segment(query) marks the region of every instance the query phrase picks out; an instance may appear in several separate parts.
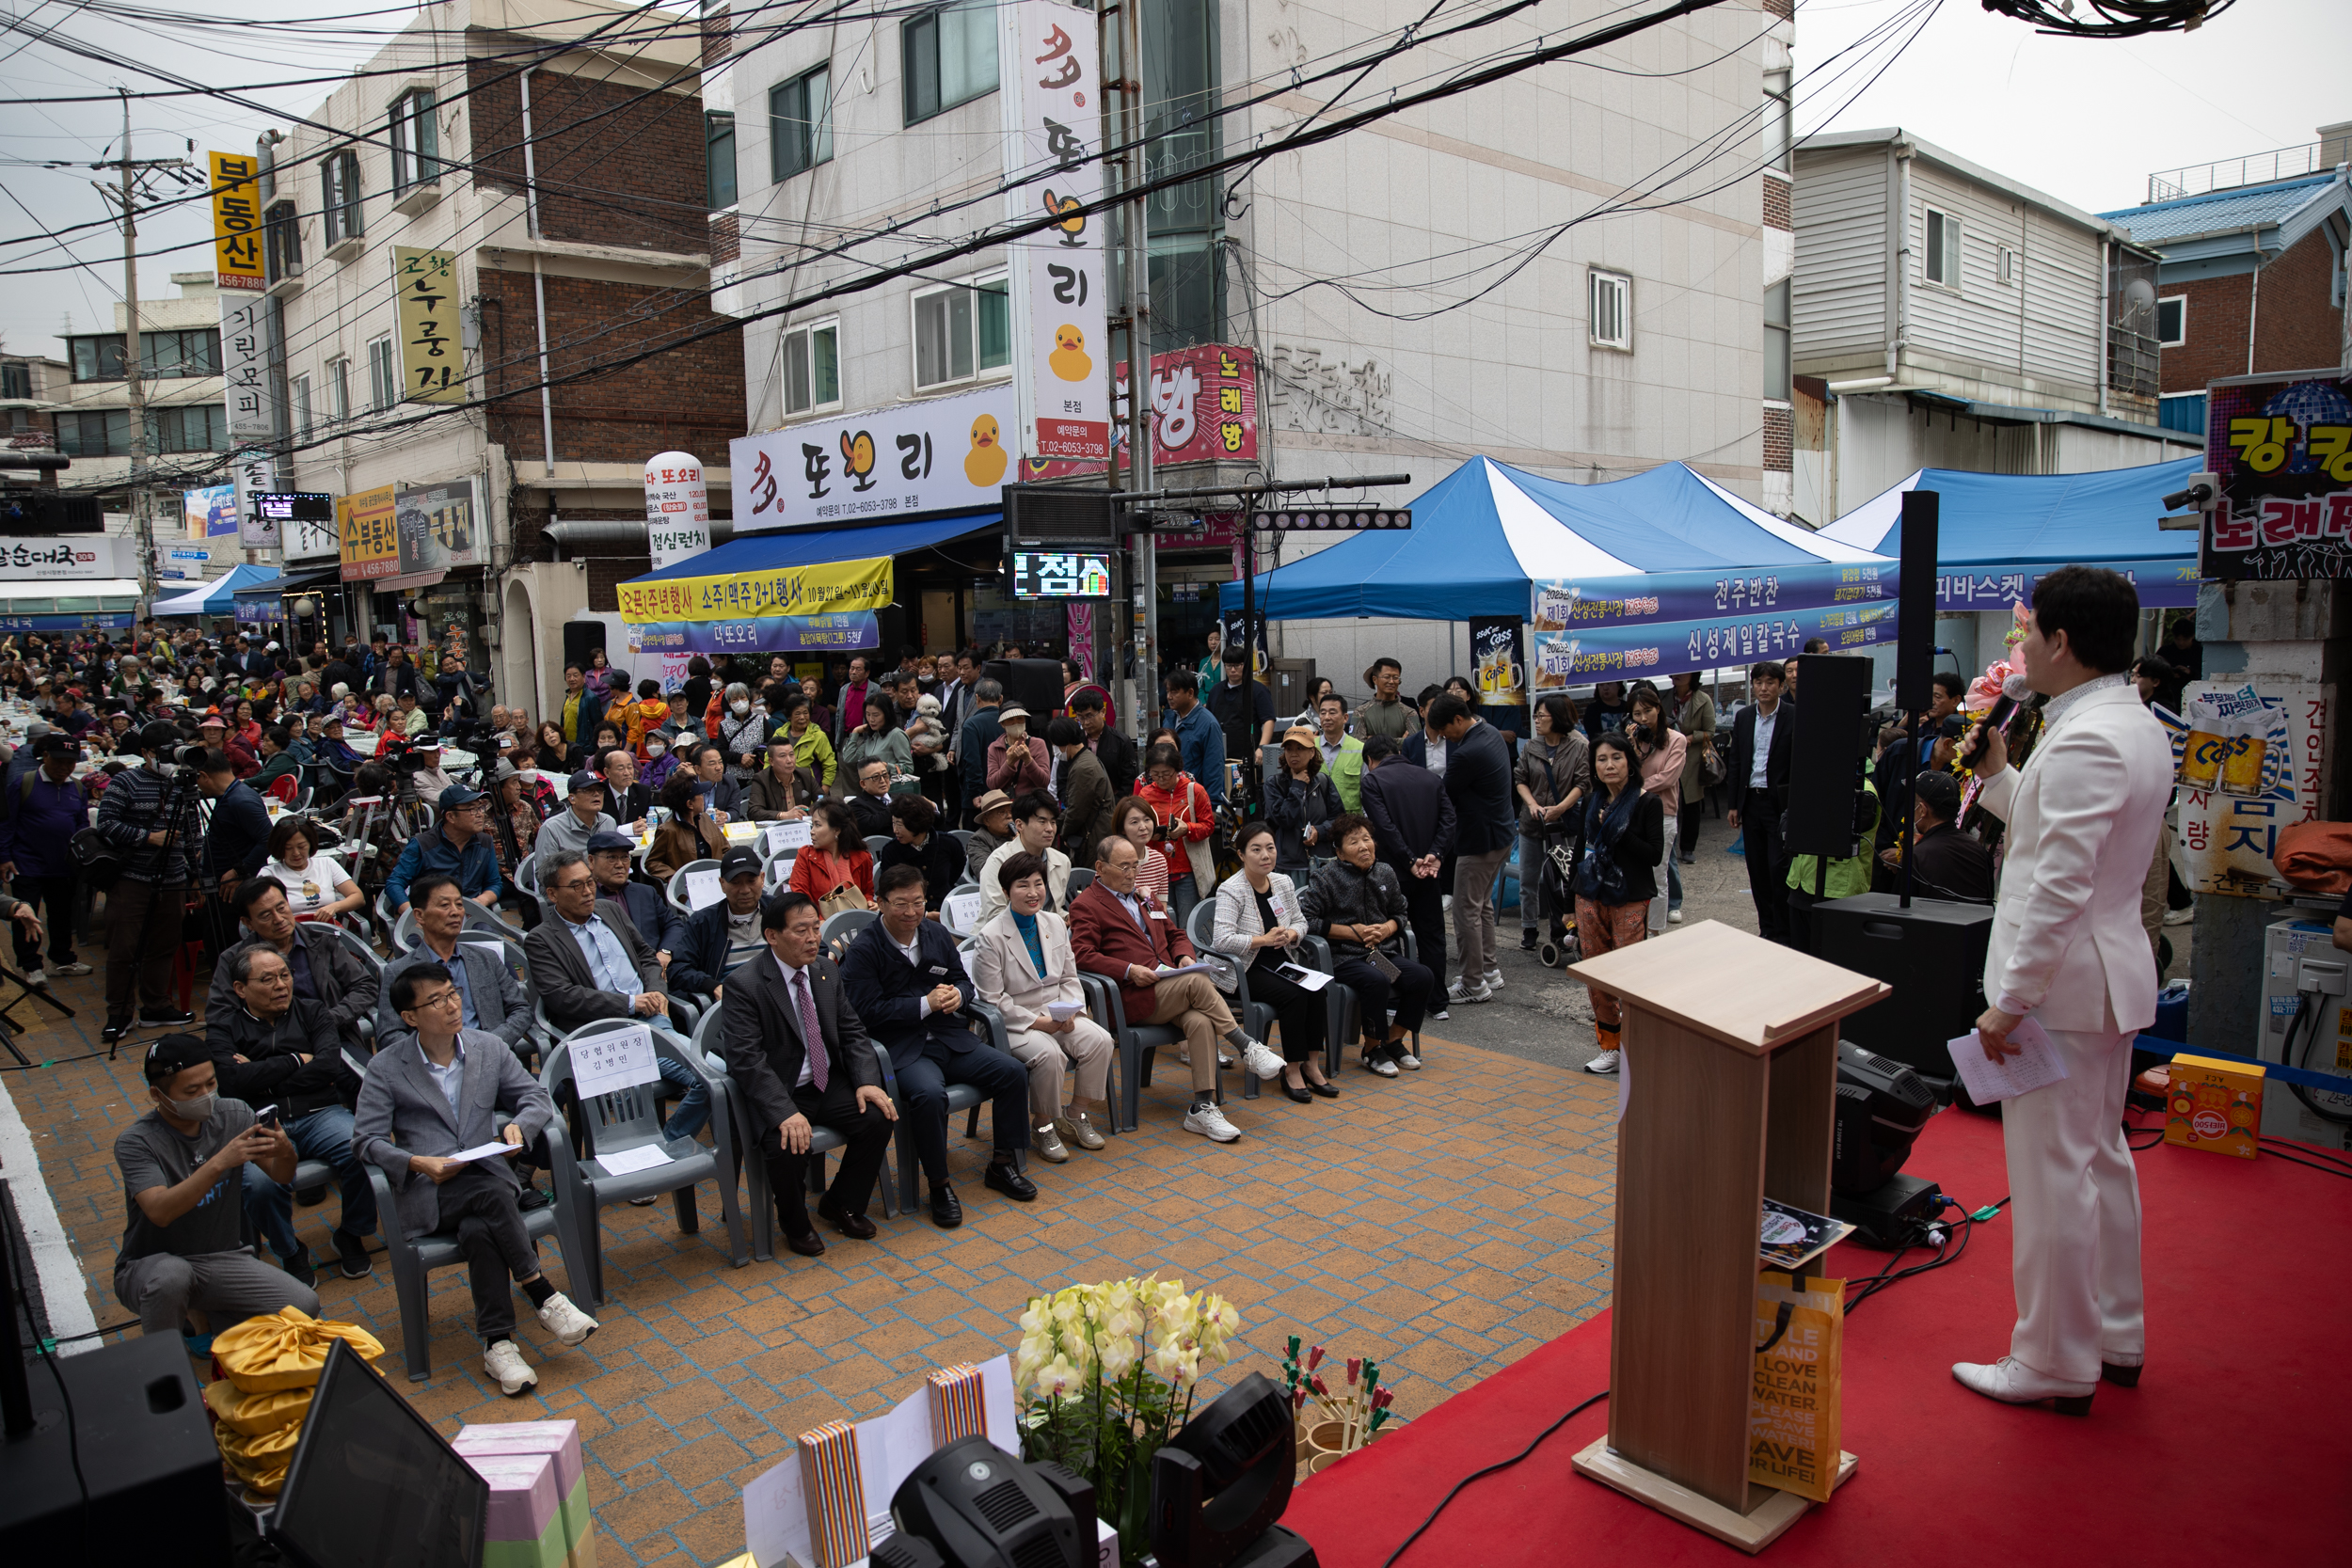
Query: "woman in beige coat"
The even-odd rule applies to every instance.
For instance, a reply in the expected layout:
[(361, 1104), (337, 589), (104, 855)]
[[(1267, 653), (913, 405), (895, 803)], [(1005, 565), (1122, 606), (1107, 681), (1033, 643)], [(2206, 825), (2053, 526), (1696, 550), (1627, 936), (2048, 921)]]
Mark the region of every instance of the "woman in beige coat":
[(1675, 726), (1687, 739), (1680, 787), (1680, 810), (1678, 817), (1678, 845), (1675, 847), (1681, 864), (1693, 863), (1707, 783), (1703, 770), (1707, 758), (1713, 756), (1718, 716), (1712, 698), (1701, 686), (1696, 673), (1684, 673), (1672, 677)]
[[(1041, 855), (1025, 851), (1009, 856), (995, 868), (1007, 906), (978, 932), (971, 971), (978, 994), (1004, 1015), (1009, 1051), (1026, 1067), (1029, 1078), (1033, 1148), (1042, 1158), (1058, 1163), (1069, 1159), (1065, 1139), (1089, 1150), (1104, 1147), (1093, 1117), (1110, 1126), (1106, 1079), (1115, 1044), (1106, 1030), (1084, 1014), (1084, 995), (1064, 917), (1046, 909), (1046, 866)], [(1061, 1113), (1065, 1071), (1075, 1068), (1075, 1093), (1070, 1115)]]

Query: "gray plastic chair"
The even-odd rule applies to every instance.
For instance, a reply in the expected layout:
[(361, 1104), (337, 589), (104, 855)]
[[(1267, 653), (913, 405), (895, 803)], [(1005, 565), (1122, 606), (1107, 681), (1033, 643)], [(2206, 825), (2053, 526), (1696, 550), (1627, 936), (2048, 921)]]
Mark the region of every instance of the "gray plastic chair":
[[(918, 1204), (920, 1181), (919, 1164), (910, 1119), (902, 1113), (895, 1127), (894, 1150), (899, 1195), (898, 1208), (900, 1212), (914, 1212)], [(980, 1112), (987, 1103), (975, 1086), (963, 1084), (945, 1085), (947, 1117), (961, 1110), (966, 1117), (964, 1135), (967, 1140), (978, 1137)], [(991, 1004), (976, 999), (966, 1008), (981, 1035), (998, 1050), (1009, 1055), (1008, 1032), (1001, 1014)], [(1028, 1150), (1025, 1138), (1015, 1157), (1016, 1168), (1025, 1168)], [(888, 1091), (896, 1103), (898, 1097), (893, 1071), (893, 1085)], [(878, 1054), (882, 1048), (875, 1041)]]
[(687, 879), (690, 873), (707, 869), (714, 873), (720, 869), (720, 863), (715, 859), (704, 858), (690, 862), (672, 875), (665, 893), (669, 903), (691, 915), (694, 911), (687, 893)]
[[(1109, 1092), (1113, 1107), (1114, 1132), (1132, 1132), (1138, 1126), (1140, 1090), (1149, 1086), (1157, 1050), (1183, 1046), (1184, 1034), (1174, 1025), (1129, 1024), (1118, 985), (1105, 976), (1082, 972), (1080, 984), (1089, 1000), (1090, 1016), (1112, 1035), (1116, 1046)], [(1214, 1098), (1222, 1104), (1222, 1069), (1216, 1069)]]
[(824, 953), (837, 960), (849, 944), (866, 926), (878, 918), (878, 911), (871, 910), (842, 911), (825, 919), (820, 929), (820, 940)]
[[(1360, 1022), (1361, 1001), (1356, 990), (1343, 983), (1336, 982), (1326, 990), (1332, 1000), (1327, 1045), (1326, 1075), (1338, 1075), (1345, 1046), (1358, 1041), (1361, 1033)], [(1335, 974), (1335, 955), (1327, 938), (1310, 937), (1304, 944), (1310, 965), (1328, 974)], [(1418, 941), (1408, 926), (1402, 930), (1406, 958), (1418, 961)], [(1422, 1055), (1421, 1029), (1411, 1031), (1414, 1055)], [(1441, 992), (1433, 992), (1432, 1006)]]
[[(550, 1137), (559, 1210), (569, 1237), (568, 1252), (585, 1264), (583, 1307), (592, 1309), (604, 1301), (599, 1210), (609, 1204), (666, 1192), (674, 1193), (679, 1230), (691, 1235), (700, 1231), (693, 1189), (705, 1179), (716, 1181), (729, 1235), (729, 1257), (736, 1267), (747, 1267), (750, 1258), (738, 1195), (739, 1169), (731, 1082), (708, 1068), (699, 1052), (659, 1030), (652, 1036), (657, 1054), (684, 1064), (710, 1084), (715, 1149), (691, 1139), (665, 1139), (657, 1101), (658, 1081), (572, 1101), (590, 1151), (584, 1160), (575, 1156), (570, 1137)], [(628, 1021), (600, 1020), (573, 1032), (548, 1053), (539, 1079), (562, 1106), (567, 1101), (562, 1090), (573, 1083), (569, 1051), (571, 1041), (631, 1027)], [(598, 1153), (615, 1153), (649, 1146), (660, 1147), (670, 1161), (648, 1169), (619, 1175), (606, 1174), (597, 1163)]]
[[(431, 1374), (430, 1316), (428, 1276), (434, 1271), (465, 1263), (453, 1228), (413, 1237), (406, 1233), (389, 1182), (382, 1168), (370, 1162), (367, 1173), (376, 1198), (386, 1243), (386, 1258), (392, 1273), (402, 1330), (402, 1352), (410, 1382), (425, 1382)], [(578, 1255), (562, 1230), (563, 1199), (559, 1196), (556, 1204), (521, 1212), (524, 1227), (534, 1244), (554, 1236), (574, 1295), (579, 1293), (582, 1279)], [(561, 1120), (550, 1125), (548, 1138), (551, 1145), (563, 1140)]]
[(1074, 866), (1069, 874), (1065, 889), (1065, 910), (1069, 901), (1074, 900), (1094, 879), (1094, 871), (1089, 866)]
[[(479, 931), (493, 933), (501, 937), (519, 940), (519, 934), (491, 910), (468, 898), (465, 902), (464, 932), (470, 933)], [(413, 905), (397, 918), (391, 928), (391, 942), (395, 953), (404, 953), (416, 946), (419, 941), (415, 909)]]
[[(1272, 1006), (1251, 1002), (1247, 965), (1212, 946), (1216, 900), (1212, 899), (1197, 904), (1187, 921), (1186, 936), (1200, 958), (1216, 965), (1234, 980), (1235, 990), (1230, 995), (1229, 1005), (1251, 1037), (1264, 1043), (1276, 1019)], [(1261, 1079), (1245, 1068), (1242, 1073), (1244, 1100), (1259, 1099)]]

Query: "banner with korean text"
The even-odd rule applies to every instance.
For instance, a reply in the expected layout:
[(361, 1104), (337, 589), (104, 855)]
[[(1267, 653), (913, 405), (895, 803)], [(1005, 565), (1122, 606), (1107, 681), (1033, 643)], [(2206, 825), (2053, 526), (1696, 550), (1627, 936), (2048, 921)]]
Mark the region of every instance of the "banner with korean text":
[(996, 506), (1004, 483), (1019, 476), (1009, 451), (1019, 431), (1013, 388), (1000, 384), (972, 392), (818, 420), (732, 440), (729, 458), (736, 534)]
[(1018, 219), (1069, 214), (1052, 226), (1009, 245), (1015, 339), (1013, 365), (1026, 436), (1024, 456), (1099, 462), (1108, 458), (1110, 436), (1109, 385), (1105, 368), (1104, 214), (1084, 212), (1104, 191), (1098, 143), (1103, 105), (1099, 81), (1100, 26), (1097, 14), (1051, 0), (1015, 0), (999, 10), (1008, 217)]
[(220, 351), (230, 441), (232, 445), (266, 442), (278, 434), (277, 406), (269, 367), (269, 302), (262, 296), (223, 293), (220, 296)]
[(400, 574), (399, 546), (394, 487), (386, 485), (336, 499), (340, 577), (345, 582), (365, 581)]
[(394, 246), (392, 253), (393, 278), (398, 292), (397, 315), (403, 400), (431, 403), (462, 402), (466, 396), (463, 359), (457, 329), (458, 302), (453, 252)]
[(2341, 579), (2352, 577), (2352, 377), (2332, 372), (2311, 375), (2260, 375), (2217, 380), (2209, 385), (2207, 467), (2220, 482), (2221, 501), (2207, 515), (2200, 565), (2204, 576), (2226, 580)]
[(210, 191), (215, 232), (216, 288), (224, 293), (233, 291), (262, 293), (266, 287), (259, 197), (259, 159), (252, 155), (208, 152), (211, 176)]
[(894, 595), (893, 560), (887, 556), (811, 565), (739, 572), (715, 576), (641, 579), (617, 584), (619, 610), (625, 622), (714, 621), (757, 617), (789, 617), (875, 610), (892, 603)]

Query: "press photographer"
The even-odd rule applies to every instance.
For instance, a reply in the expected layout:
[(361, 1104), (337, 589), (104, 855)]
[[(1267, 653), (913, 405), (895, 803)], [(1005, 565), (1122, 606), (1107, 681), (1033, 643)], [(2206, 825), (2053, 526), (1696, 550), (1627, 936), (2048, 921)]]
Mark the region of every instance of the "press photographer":
[(85, 863), (94, 881), (109, 875), (107, 918), (107, 1021), (101, 1037), (111, 1046), (135, 1027), (184, 1027), (195, 1016), (173, 1003), (170, 991), (174, 958), (180, 942), (189, 890), (196, 880), (202, 843), (195, 814), (199, 789), (196, 769), (180, 765), (181, 734), (174, 726), (158, 721), (137, 733), (141, 766), (127, 768), (113, 780), (103, 795), (93, 832), (104, 853)]

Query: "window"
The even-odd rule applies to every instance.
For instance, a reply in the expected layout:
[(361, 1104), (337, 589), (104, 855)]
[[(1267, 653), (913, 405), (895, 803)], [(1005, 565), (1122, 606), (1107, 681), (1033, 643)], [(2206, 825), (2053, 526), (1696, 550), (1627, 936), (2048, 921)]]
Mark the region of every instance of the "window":
[(322, 163), (326, 243), (330, 248), (347, 239), (359, 237), (364, 232), (358, 160), (357, 150), (347, 149), (329, 155)]
[(2004, 287), (2013, 287), (2017, 284), (2019, 272), (2019, 260), (2017, 252), (2007, 246), (1997, 247), (1996, 263), (1998, 283)]
[(152, 379), (222, 374), (218, 328), (198, 330), (142, 332), (142, 375)]
[(1762, 130), (1765, 167), (1785, 173), (1790, 172), (1793, 137), (1791, 72), (1786, 70), (1764, 71), (1764, 88), (1767, 101)]
[(314, 425), (311, 383), (310, 376), (305, 375), (293, 378), (291, 388), (294, 417), (294, 428), (300, 437), (306, 438), (310, 436)]
[(0, 398), (28, 400), (33, 396), (29, 365), (22, 363), (0, 364)]
[(838, 366), (838, 323), (837, 319), (789, 328), (783, 339), (783, 367), (785, 411), (788, 415), (803, 415), (839, 404), (842, 400)]
[(120, 334), (74, 338), (68, 339), (74, 383), (121, 380), (124, 375), (123, 340)]
[(218, 451), (229, 450), (226, 404), (215, 403), (180, 406), (149, 407), (146, 412), (150, 451), (155, 453)]
[(831, 159), (831, 146), (829, 67), (820, 67), (772, 88), (770, 93), (771, 179), (777, 182)]
[(1590, 336), (1593, 345), (1631, 350), (1631, 278), (1625, 275), (1595, 269), (1590, 273)]
[(299, 223), (295, 202), (283, 200), (269, 207), (264, 215), (264, 230), (266, 277), (272, 283), (302, 276), (302, 261)]
[(901, 30), (905, 124), (914, 124), (996, 89), (998, 83), (996, 16), (993, 0), (956, 0), (952, 3), (904, 22)]
[[(395, 101), (390, 112), (390, 157), (393, 191), (396, 197), (415, 186), (437, 182), (441, 166), (437, 158), (437, 132), (435, 119), (436, 98), (431, 88), (419, 88), (405, 94)], [(356, 221), (351, 231), (359, 231)]]
[(347, 421), (351, 416), (348, 358), (339, 356), (328, 361), (326, 366), (329, 398), (329, 419), (339, 424)]
[(68, 456), (120, 455), (129, 453), (129, 416), (126, 408), (87, 413), (61, 413), (56, 417), (59, 451)]
[(1009, 367), (1009, 307), (1005, 277), (1000, 274), (969, 285), (954, 285), (919, 292), (913, 296), (915, 356), (915, 384), (918, 389), (966, 380)]
[(1790, 397), (1791, 314), (1792, 280), (1785, 279), (1765, 292), (1764, 317), (1764, 398), (1785, 401)]
[(1958, 219), (1930, 207), (1926, 212), (1925, 253), (1923, 259), (1923, 276), (1926, 281), (1957, 290), (1961, 287), (1961, 226)]
[(2161, 346), (2183, 346), (2185, 341), (2185, 296), (2159, 298), (2156, 309), (2156, 335)]
[(706, 113), (707, 206), (714, 212), (736, 205), (738, 199), (735, 118), (732, 112), (711, 111)]
[(392, 408), (400, 399), (400, 379), (395, 370), (391, 339), (386, 336), (371, 341), (367, 346), (371, 410), (380, 412)]

